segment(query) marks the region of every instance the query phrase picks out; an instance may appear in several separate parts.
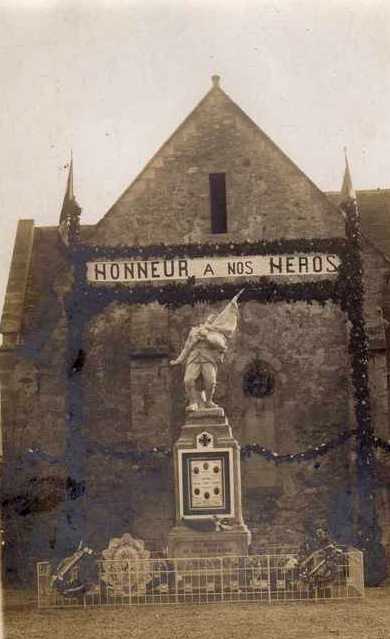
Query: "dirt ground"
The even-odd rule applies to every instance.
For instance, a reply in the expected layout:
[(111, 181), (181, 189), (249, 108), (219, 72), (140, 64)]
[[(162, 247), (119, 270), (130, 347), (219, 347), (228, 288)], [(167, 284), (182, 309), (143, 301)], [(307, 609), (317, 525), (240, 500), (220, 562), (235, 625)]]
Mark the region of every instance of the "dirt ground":
[(254, 639), (390, 639), (390, 587), (367, 590), (365, 599), (340, 602), (281, 604), (271, 606), (267, 604), (219, 604), (213, 605), (131, 608), (38, 610), (32, 593), (5, 593), (3, 604), (3, 639), (122, 639), (227, 639), (231, 638)]

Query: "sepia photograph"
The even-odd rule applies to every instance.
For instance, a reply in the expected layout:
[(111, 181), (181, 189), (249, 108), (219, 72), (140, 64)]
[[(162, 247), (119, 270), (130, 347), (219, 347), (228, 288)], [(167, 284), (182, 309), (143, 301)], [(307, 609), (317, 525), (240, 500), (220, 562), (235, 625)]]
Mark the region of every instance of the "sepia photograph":
[(390, 4), (383, 0), (0, 0), (1, 97), (0, 102), (0, 310), (1, 628), (3, 639), (173, 639), (330, 639), (390, 639)]

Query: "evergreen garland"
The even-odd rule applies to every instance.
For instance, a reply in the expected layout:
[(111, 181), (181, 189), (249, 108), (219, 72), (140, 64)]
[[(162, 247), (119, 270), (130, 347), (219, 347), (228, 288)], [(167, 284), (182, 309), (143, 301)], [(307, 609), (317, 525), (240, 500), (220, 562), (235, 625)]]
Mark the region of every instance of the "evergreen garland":
[(344, 294), (341, 301), (342, 308), (347, 312), (350, 323), (349, 349), (351, 360), (353, 390), (355, 407), (357, 456), (356, 465), (356, 484), (359, 507), (357, 543), (364, 552), (366, 581), (370, 585), (376, 585), (382, 581), (386, 574), (386, 565), (384, 549), (381, 542), (381, 532), (378, 522), (375, 498), (375, 488), (377, 484), (376, 463), (374, 452), (374, 433), (371, 419), (370, 398), (368, 375), (368, 363), (369, 353), (364, 314), (363, 265), (361, 255), (361, 239), (359, 215), (356, 200), (351, 200), (342, 205), (346, 215), (346, 231), (349, 249), (346, 253), (343, 268), (346, 282)]
[(118, 245), (114, 247), (110, 246), (95, 246), (79, 243), (73, 247), (72, 256), (73, 263), (77, 262), (85, 268), (85, 263), (92, 260), (103, 261), (111, 261), (127, 259), (138, 259), (161, 258), (166, 259), (223, 256), (266, 255), (278, 254), (283, 255), (305, 253), (328, 253), (342, 255), (349, 249), (345, 238), (332, 238), (308, 239), (302, 238), (284, 239), (269, 241), (220, 242), (194, 243), (170, 245), (164, 243), (145, 246), (136, 246)]
[[(344, 430), (339, 435), (332, 439), (312, 447), (300, 452), (280, 454), (257, 443), (247, 444), (241, 445), (241, 455), (244, 460), (249, 458), (253, 455), (261, 456), (268, 461), (271, 461), (277, 465), (287, 463), (309, 461), (325, 455), (330, 451), (335, 449), (344, 444), (356, 434), (356, 430)], [(136, 449), (125, 446), (111, 447), (92, 440), (84, 443), (84, 447), (87, 454), (98, 454), (121, 460), (127, 460), (132, 463), (139, 464), (151, 463), (154, 460), (160, 460), (172, 456), (172, 447), (155, 447), (151, 449)], [(44, 461), (50, 464), (62, 464), (66, 462), (65, 457), (55, 457), (38, 448), (32, 448), (27, 451), (25, 458), (32, 460), (39, 460)]]

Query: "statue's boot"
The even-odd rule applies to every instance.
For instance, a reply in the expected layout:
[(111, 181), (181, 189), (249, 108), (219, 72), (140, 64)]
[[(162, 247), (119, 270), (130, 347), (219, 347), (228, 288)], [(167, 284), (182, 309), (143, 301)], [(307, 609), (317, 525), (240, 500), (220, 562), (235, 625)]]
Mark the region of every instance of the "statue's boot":
[(216, 404), (213, 400), (213, 398), (215, 390), (215, 386), (214, 384), (211, 388), (206, 390), (205, 393), (205, 404), (206, 408), (219, 408), (218, 404)]
[(211, 400), (210, 400), (206, 402), (206, 408), (220, 408), (218, 407), (220, 406)]
[(199, 393), (196, 387), (195, 380), (191, 379), (185, 381), (185, 388), (188, 400), (188, 404), (186, 408), (187, 413), (188, 412), (198, 411), (201, 403), (201, 398)]

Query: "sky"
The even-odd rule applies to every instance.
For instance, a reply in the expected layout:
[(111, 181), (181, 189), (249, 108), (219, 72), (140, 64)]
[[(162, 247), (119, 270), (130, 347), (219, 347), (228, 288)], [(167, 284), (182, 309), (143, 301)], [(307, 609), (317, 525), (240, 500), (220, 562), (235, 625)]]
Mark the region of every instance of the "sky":
[(100, 219), (156, 151), (211, 87), (211, 75), (220, 74), (222, 87), (322, 190), (339, 190), (344, 166), (343, 147), (347, 145), (354, 186), (361, 189), (390, 187), (390, 0), (163, 0), (11, 0), (0, 0), (0, 205), (1, 225), (0, 268), (0, 305), (3, 298), (18, 219), (34, 219), (37, 225), (57, 225), (63, 197), (70, 155), (73, 149), (75, 193), (82, 208), (83, 223), (93, 223)]

